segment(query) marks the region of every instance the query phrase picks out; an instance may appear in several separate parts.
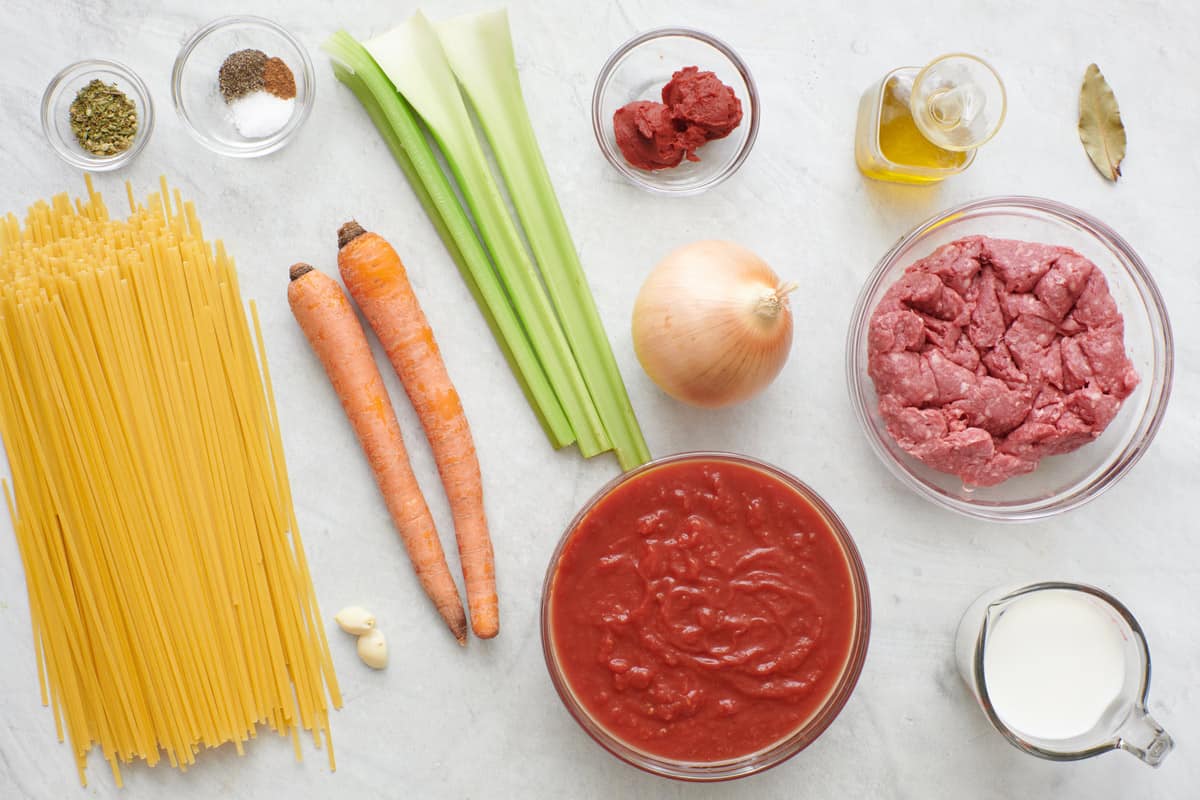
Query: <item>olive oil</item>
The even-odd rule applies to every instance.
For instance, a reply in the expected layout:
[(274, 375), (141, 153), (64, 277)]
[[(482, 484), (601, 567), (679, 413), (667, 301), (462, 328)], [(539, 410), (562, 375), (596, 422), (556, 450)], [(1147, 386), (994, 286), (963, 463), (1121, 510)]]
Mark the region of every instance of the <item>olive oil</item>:
[(966, 152), (946, 150), (938, 146), (925, 137), (917, 126), (909, 107), (912, 85), (906, 86), (900, 78), (894, 78), (884, 86), (880, 114), (880, 122), (878, 135), (880, 151), (889, 161), (900, 165), (942, 170), (960, 170), (967, 161)]
[(890, 72), (864, 94), (860, 102), (855, 149), (857, 165), (867, 177), (887, 181), (917, 184), (934, 183), (965, 170), (974, 160), (976, 148), (993, 136), (1003, 119), (1005, 107), (1004, 87), (989, 66), (970, 56), (953, 55), (940, 57), (925, 68), (904, 67)]

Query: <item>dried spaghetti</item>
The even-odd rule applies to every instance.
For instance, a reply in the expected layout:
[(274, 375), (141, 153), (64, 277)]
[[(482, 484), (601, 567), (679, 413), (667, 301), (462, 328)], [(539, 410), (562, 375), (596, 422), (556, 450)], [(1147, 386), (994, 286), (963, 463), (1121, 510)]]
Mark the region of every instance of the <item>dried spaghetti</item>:
[(220, 243), (206, 243), (192, 205), (163, 189), (138, 206), (130, 190), (129, 220), (112, 220), (89, 178), (86, 202), (60, 195), (30, 207), (23, 228), (13, 214), (0, 221), (0, 426), (14, 481), (4, 489), (25, 570), (43, 704), (52, 705), (59, 741), (68, 733), (83, 783), (87, 753), (98, 743), (120, 785), (120, 764), (140, 757), (153, 766), (164, 753), (170, 764), (185, 770), (200, 749), (233, 742), (239, 753), (260, 722), (292, 738), (300, 758), (299, 728), (308, 729), (334, 765), (327, 710), (341, 701), (293, 510), (270, 381), (255, 307), (248, 325), (233, 264)]

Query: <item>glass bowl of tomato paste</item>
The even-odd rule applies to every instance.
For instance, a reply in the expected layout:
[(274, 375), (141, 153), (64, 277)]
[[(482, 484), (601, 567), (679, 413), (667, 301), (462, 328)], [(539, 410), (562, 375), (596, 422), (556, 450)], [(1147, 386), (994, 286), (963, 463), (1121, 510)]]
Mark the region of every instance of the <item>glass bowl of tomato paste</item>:
[[(758, 134), (761, 113), (758, 88), (747, 64), (727, 43), (707, 33), (686, 27), (667, 27), (646, 31), (631, 38), (615, 50), (600, 70), (594, 86), (591, 107), (593, 133), (605, 159), (629, 183), (654, 194), (674, 196), (695, 196), (724, 182), (738, 171), (750, 154)], [(614, 113), (628, 104), (638, 101), (666, 101), (663, 88), (673, 83), (678, 72), (690, 66), (715, 75), (739, 100), (742, 117), (732, 128), (709, 132), (710, 139), (684, 159), (676, 150), (677, 164), (667, 167), (632, 164), (623, 153), (614, 126)], [(703, 112), (709, 120), (724, 113), (711, 107)], [(687, 126), (683, 119), (676, 118), (673, 124), (678, 131)], [(696, 94), (712, 99), (713, 93), (707, 89)]]
[(585, 732), (616, 757), (647, 772), (680, 780), (717, 781), (743, 777), (773, 767), (804, 749), (832, 723), (854, 690), (865, 659), (870, 629), (870, 599), (865, 571), (853, 538), (833, 510), (808, 486), (780, 469), (748, 457), (726, 453), (693, 452), (661, 458), (623, 475), (603, 487), (572, 519), (551, 558), (543, 588), (541, 622), (543, 650), (550, 677), (567, 710)]

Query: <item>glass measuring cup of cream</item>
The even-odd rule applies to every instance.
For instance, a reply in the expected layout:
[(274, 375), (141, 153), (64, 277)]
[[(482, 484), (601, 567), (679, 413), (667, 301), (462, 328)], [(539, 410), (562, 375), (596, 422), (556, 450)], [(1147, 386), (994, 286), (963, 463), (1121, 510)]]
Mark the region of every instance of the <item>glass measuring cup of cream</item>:
[(1120, 748), (1153, 766), (1157, 766), (1173, 748), (1173, 739), (1145, 710), (1151, 663), (1143, 631), (1128, 609), (1108, 593), (1087, 585), (1048, 581), (1025, 586), (996, 589), (984, 594), (969, 608), (960, 623), (956, 638), (956, 656), (961, 674), (993, 726), (1015, 746), (1038, 757), (1062, 761), (1078, 760)]
[(973, 162), (975, 151), (998, 132), (1006, 113), (1006, 91), (997, 73), (983, 60), (971, 55), (955, 53), (941, 56), (924, 67), (902, 67), (889, 72), (864, 93), (860, 102), (855, 145), (856, 162), (865, 176), (875, 179), (910, 184), (932, 184), (965, 170)]

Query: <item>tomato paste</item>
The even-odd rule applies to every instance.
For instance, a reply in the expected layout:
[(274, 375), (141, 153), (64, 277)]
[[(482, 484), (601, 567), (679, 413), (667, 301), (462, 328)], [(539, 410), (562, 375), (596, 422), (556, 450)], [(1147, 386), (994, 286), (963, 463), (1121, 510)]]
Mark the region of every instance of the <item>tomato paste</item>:
[(627, 162), (640, 169), (653, 170), (675, 167), (684, 160), (699, 161), (696, 150), (709, 141), (726, 137), (740, 124), (743, 114), (741, 104), (733, 89), (725, 84), (712, 71), (701, 71), (697, 66), (689, 66), (675, 72), (671, 80), (661, 90), (662, 102), (639, 100), (627, 104), (616, 111), (613, 119), (615, 140)]
[(687, 762), (721, 762), (754, 753), (786, 738), (805, 725), (825, 705), (843, 673), (856, 635), (856, 593), (846, 550), (823, 513), (789, 484), (750, 464), (713, 457), (700, 457), (657, 466), (618, 485), (586, 514), (565, 542), (550, 586), (549, 615), (552, 648), (566, 682), (590, 717), (619, 740), (652, 755)]

